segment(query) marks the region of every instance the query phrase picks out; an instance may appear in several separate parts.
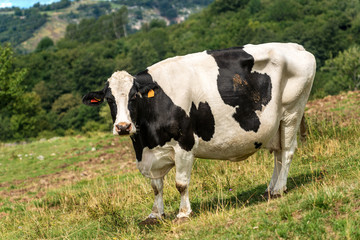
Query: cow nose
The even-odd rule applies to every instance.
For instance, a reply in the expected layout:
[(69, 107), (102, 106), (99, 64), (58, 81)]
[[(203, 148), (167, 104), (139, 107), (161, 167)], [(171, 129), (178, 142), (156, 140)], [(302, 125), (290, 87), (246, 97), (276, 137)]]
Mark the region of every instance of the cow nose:
[(131, 127), (131, 123), (120, 122), (120, 123), (115, 126), (116, 127), (116, 131), (117, 131), (119, 135), (125, 135), (130, 133)]

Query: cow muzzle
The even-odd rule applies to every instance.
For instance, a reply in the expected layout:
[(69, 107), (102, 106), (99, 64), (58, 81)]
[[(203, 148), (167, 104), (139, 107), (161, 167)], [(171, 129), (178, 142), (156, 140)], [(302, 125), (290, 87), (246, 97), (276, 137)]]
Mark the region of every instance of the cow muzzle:
[(120, 135), (126, 135), (130, 134), (131, 129), (132, 131), (132, 127), (131, 123), (121, 122), (120, 123), (115, 125), (115, 128), (116, 132)]

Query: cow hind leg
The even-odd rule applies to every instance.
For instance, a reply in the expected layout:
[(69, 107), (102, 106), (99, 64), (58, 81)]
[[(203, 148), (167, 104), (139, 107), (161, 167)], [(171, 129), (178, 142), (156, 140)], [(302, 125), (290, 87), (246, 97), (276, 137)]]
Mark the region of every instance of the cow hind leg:
[(286, 187), (289, 170), (297, 144), (296, 138), (295, 138), (292, 143), (290, 147), (285, 149), (281, 151), (281, 168), (278, 174), (278, 177), (276, 183), (270, 192), (272, 196), (278, 196), (283, 194), (287, 189), (287, 187)]
[(269, 185), (264, 195), (266, 197), (270, 197), (271, 193), (272, 192), (278, 180), (279, 175), (282, 167), (281, 155), (281, 151), (279, 150), (275, 150), (274, 153), (274, 168), (272, 177)]
[(273, 197), (281, 196), (287, 189), (286, 185), (290, 166), (297, 146), (297, 132), (300, 124), (302, 113), (293, 113), (293, 114), (288, 115), (292, 117), (287, 118), (287, 122), (283, 121), (280, 124), (280, 143), (281, 147), (280, 150), (274, 150), (274, 171), (269, 185), (266, 192)]
[(160, 220), (165, 216), (164, 212), (163, 195), (163, 178), (160, 178), (156, 179), (151, 179), (151, 185), (153, 189), (155, 197), (153, 206), (152, 211), (146, 220), (142, 221), (139, 225), (151, 225), (159, 223), (159, 219)]

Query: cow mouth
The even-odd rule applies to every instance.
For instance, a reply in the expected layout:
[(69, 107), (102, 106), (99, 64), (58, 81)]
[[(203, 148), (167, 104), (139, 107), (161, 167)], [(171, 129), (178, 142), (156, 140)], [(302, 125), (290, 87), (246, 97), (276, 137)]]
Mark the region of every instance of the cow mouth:
[(130, 135), (130, 131), (121, 131), (117, 133), (119, 134), (118, 135), (122, 136), (126, 135)]

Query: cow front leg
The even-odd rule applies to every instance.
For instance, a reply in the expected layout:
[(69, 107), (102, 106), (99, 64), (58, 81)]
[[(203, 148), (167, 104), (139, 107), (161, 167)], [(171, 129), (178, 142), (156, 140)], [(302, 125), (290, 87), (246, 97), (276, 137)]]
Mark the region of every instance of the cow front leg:
[(151, 225), (159, 223), (159, 219), (160, 220), (165, 216), (164, 212), (163, 195), (163, 178), (159, 178), (157, 179), (151, 179), (151, 185), (153, 189), (155, 197), (154, 199), (154, 203), (152, 208), (152, 212), (150, 214), (147, 219), (141, 222), (140, 225)]
[(191, 173), (194, 157), (192, 153), (181, 149), (181, 150), (177, 152), (175, 156), (176, 176), (176, 187), (180, 194), (181, 198), (179, 212), (177, 216), (176, 222), (180, 222), (188, 219), (192, 211), (189, 199), (189, 188)]

